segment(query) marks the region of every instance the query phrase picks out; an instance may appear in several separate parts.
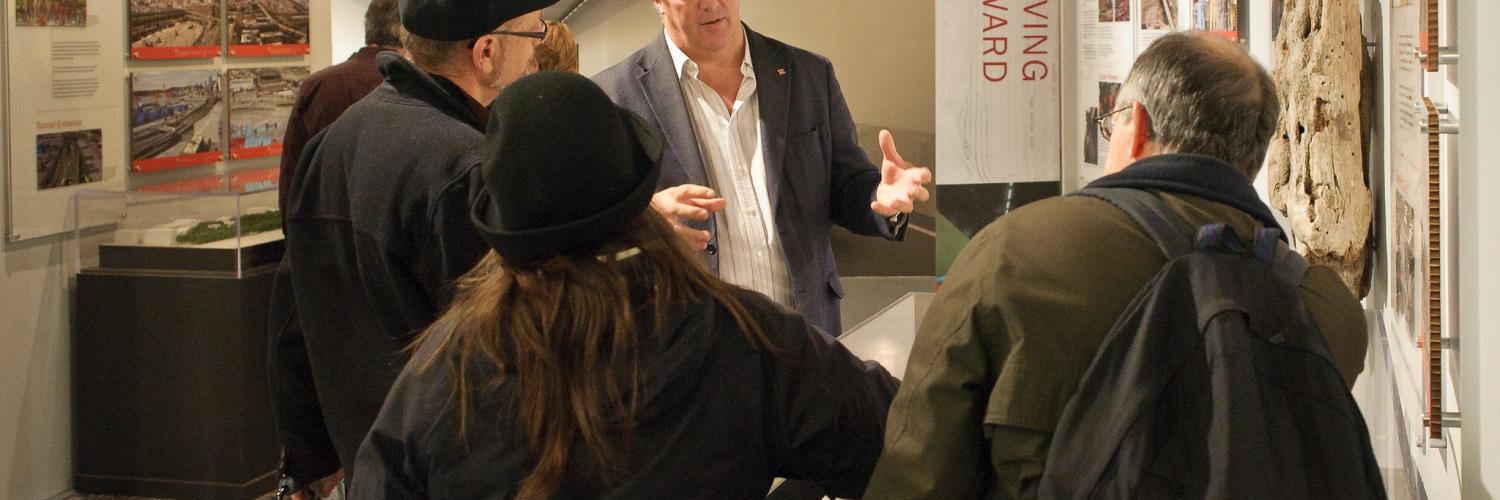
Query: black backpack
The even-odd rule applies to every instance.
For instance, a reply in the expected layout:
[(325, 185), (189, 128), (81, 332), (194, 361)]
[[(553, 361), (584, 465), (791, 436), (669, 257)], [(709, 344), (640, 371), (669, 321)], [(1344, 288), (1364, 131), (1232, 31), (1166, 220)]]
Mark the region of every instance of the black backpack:
[(1323, 338), (1301, 301), (1299, 286), (1308, 262), (1287, 247), (1277, 229), (1261, 229), (1248, 245), (1226, 224), (1213, 224), (1195, 230), (1157, 196), (1139, 189), (1087, 189), (1077, 194), (1106, 200), (1129, 214), (1160, 246), (1170, 261), (1142, 289), (1112, 327), (1065, 410), (1054, 433), (1039, 491), (1040, 498), (1120, 498), (1124, 499), (1201, 498), (1350, 499), (1386, 497), (1364, 419), (1330, 357)]

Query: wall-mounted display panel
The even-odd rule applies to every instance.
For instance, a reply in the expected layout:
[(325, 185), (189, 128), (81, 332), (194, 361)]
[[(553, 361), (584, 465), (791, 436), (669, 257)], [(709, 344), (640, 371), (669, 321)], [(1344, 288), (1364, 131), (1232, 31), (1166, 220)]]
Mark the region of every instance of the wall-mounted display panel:
[(225, 0), (227, 4), (228, 43), (229, 55), (235, 57), (299, 56), (307, 54), (310, 48), (309, 23), (310, 12), (308, 0)]
[(221, 0), (128, 0), (128, 30), (130, 41), (130, 58), (140, 60), (179, 59), (199, 59), (219, 57), (222, 53), (223, 38)]
[(235, 160), (281, 155), (282, 141), (291, 112), (302, 83), (311, 72), (309, 67), (303, 66), (287, 67), (243, 68), (229, 70), (227, 74), (230, 88), (230, 158)]
[(208, 69), (131, 74), (130, 110), (132, 172), (151, 172), (219, 162), (224, 156), (226, 109), (222, 74), (218, 70)]
[(13, 241), (61, 233), (69, 228), (68, 200), (78, 188), (110, 189), (122, 186), (129, 142), (123, 117), (126, 100), (123, 78), (124, 40), (113, 21), (125, 18), (123, 2), (92, 0), (11, 0), (5, 3), (4, 54), (7, 125), (5, 141), (7, 222), (6, 238)]

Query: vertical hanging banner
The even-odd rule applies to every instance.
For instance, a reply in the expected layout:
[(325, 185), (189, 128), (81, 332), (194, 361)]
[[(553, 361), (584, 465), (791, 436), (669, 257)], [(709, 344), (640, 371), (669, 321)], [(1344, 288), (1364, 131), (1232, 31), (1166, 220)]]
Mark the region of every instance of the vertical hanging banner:
[(942, 170), (941, 184), (965, 184), (1055, 181), (1060, 180), (1060, 71), (1059, 8), (1055, 0), (975, 0), (966, 2), (939, 2), (937, 6), (937, 160)]
[(937, 270), (940, 278), (967, 241), (993, 219), (1029, 202), (1059, 194), (1061, 170), (1060, 0), (972, 0), (938, 2), (936, 6), (936, 124), (939, 231)]

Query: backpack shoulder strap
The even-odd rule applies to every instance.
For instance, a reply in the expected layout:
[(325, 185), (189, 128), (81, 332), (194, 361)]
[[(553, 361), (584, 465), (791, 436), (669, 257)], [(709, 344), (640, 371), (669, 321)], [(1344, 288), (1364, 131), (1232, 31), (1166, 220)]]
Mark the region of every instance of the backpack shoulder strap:
[(1086, 188), (1075, 193), (1074, 196), (1087, 196), (1105, 201), (1122, 210), (1147, 232), (1167, 257), (1169, 261), (1192, 251), (1197, 231), (1158, 196), (1148, 191), (1130, 188)]

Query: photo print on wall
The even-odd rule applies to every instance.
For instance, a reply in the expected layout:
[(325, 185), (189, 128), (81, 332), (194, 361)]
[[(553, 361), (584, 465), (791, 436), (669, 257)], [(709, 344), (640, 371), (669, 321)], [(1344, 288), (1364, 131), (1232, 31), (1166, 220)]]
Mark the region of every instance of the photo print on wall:
[(16, 0), (16, 26), (45, 27), (84, 27), (87, 23), (87, 6), (88, 0)]
[(128, 7), (130, 45), (130, 58), (138, 60), (173, 59), (201, 59), (219, 57), (222, 53), (220, 0), (129, 0)]
[(229, 56), (240, 57), (298, 56), (310, 53), (309, 20), (309, 0), (226, 0), (227, 6)]
[(1117, 22), (1129, 22), (1131, 19), (1131, 0), (1098, 0), (1098, 22), (1102, 23)]
[(1177, 30), (1177, 5), (1176, 0), (1141, 0), (1142, 13), (1141, 18), (1141, 30)]
[(302, 83), (310, 73), (310, 68), (305, 66), (232, 69), (227, 72), (230, 89), (230, 159), (241, 159), (280, 155), (286, 126)]
[(1240, 41), (1240, 0), (1192, 0), (1193, 29), (1214, 33), (1236, 41)]
[(150, 172), (213, 163), (223, 159), (225, 107), (221, 74), (216, 70), (189, 70), (169, 72), (132, 74), (130, 94), (132, 172)]
[(1425, 259), (1418, 258), (1423, 254), (1418, 226), (1419, 222), (1415, 211), (1398, 189), (1393, 191), (1393, 234), (1390, 276), (1391, 286), (1391, 303), (1400, 331), (1407, 332), (1409, 345), (1420, 346), (1422, 338), (1420, 331), (1422, 327), (1421, 314), (1423, 308), (1419, 299), (1422, 295), (1421, 285), (1424, 281), (1423, 266)]
[(102, 181), (102, 129), (91, 129), (37, 135), (36, 143), (37, 190), (43, 190)]

